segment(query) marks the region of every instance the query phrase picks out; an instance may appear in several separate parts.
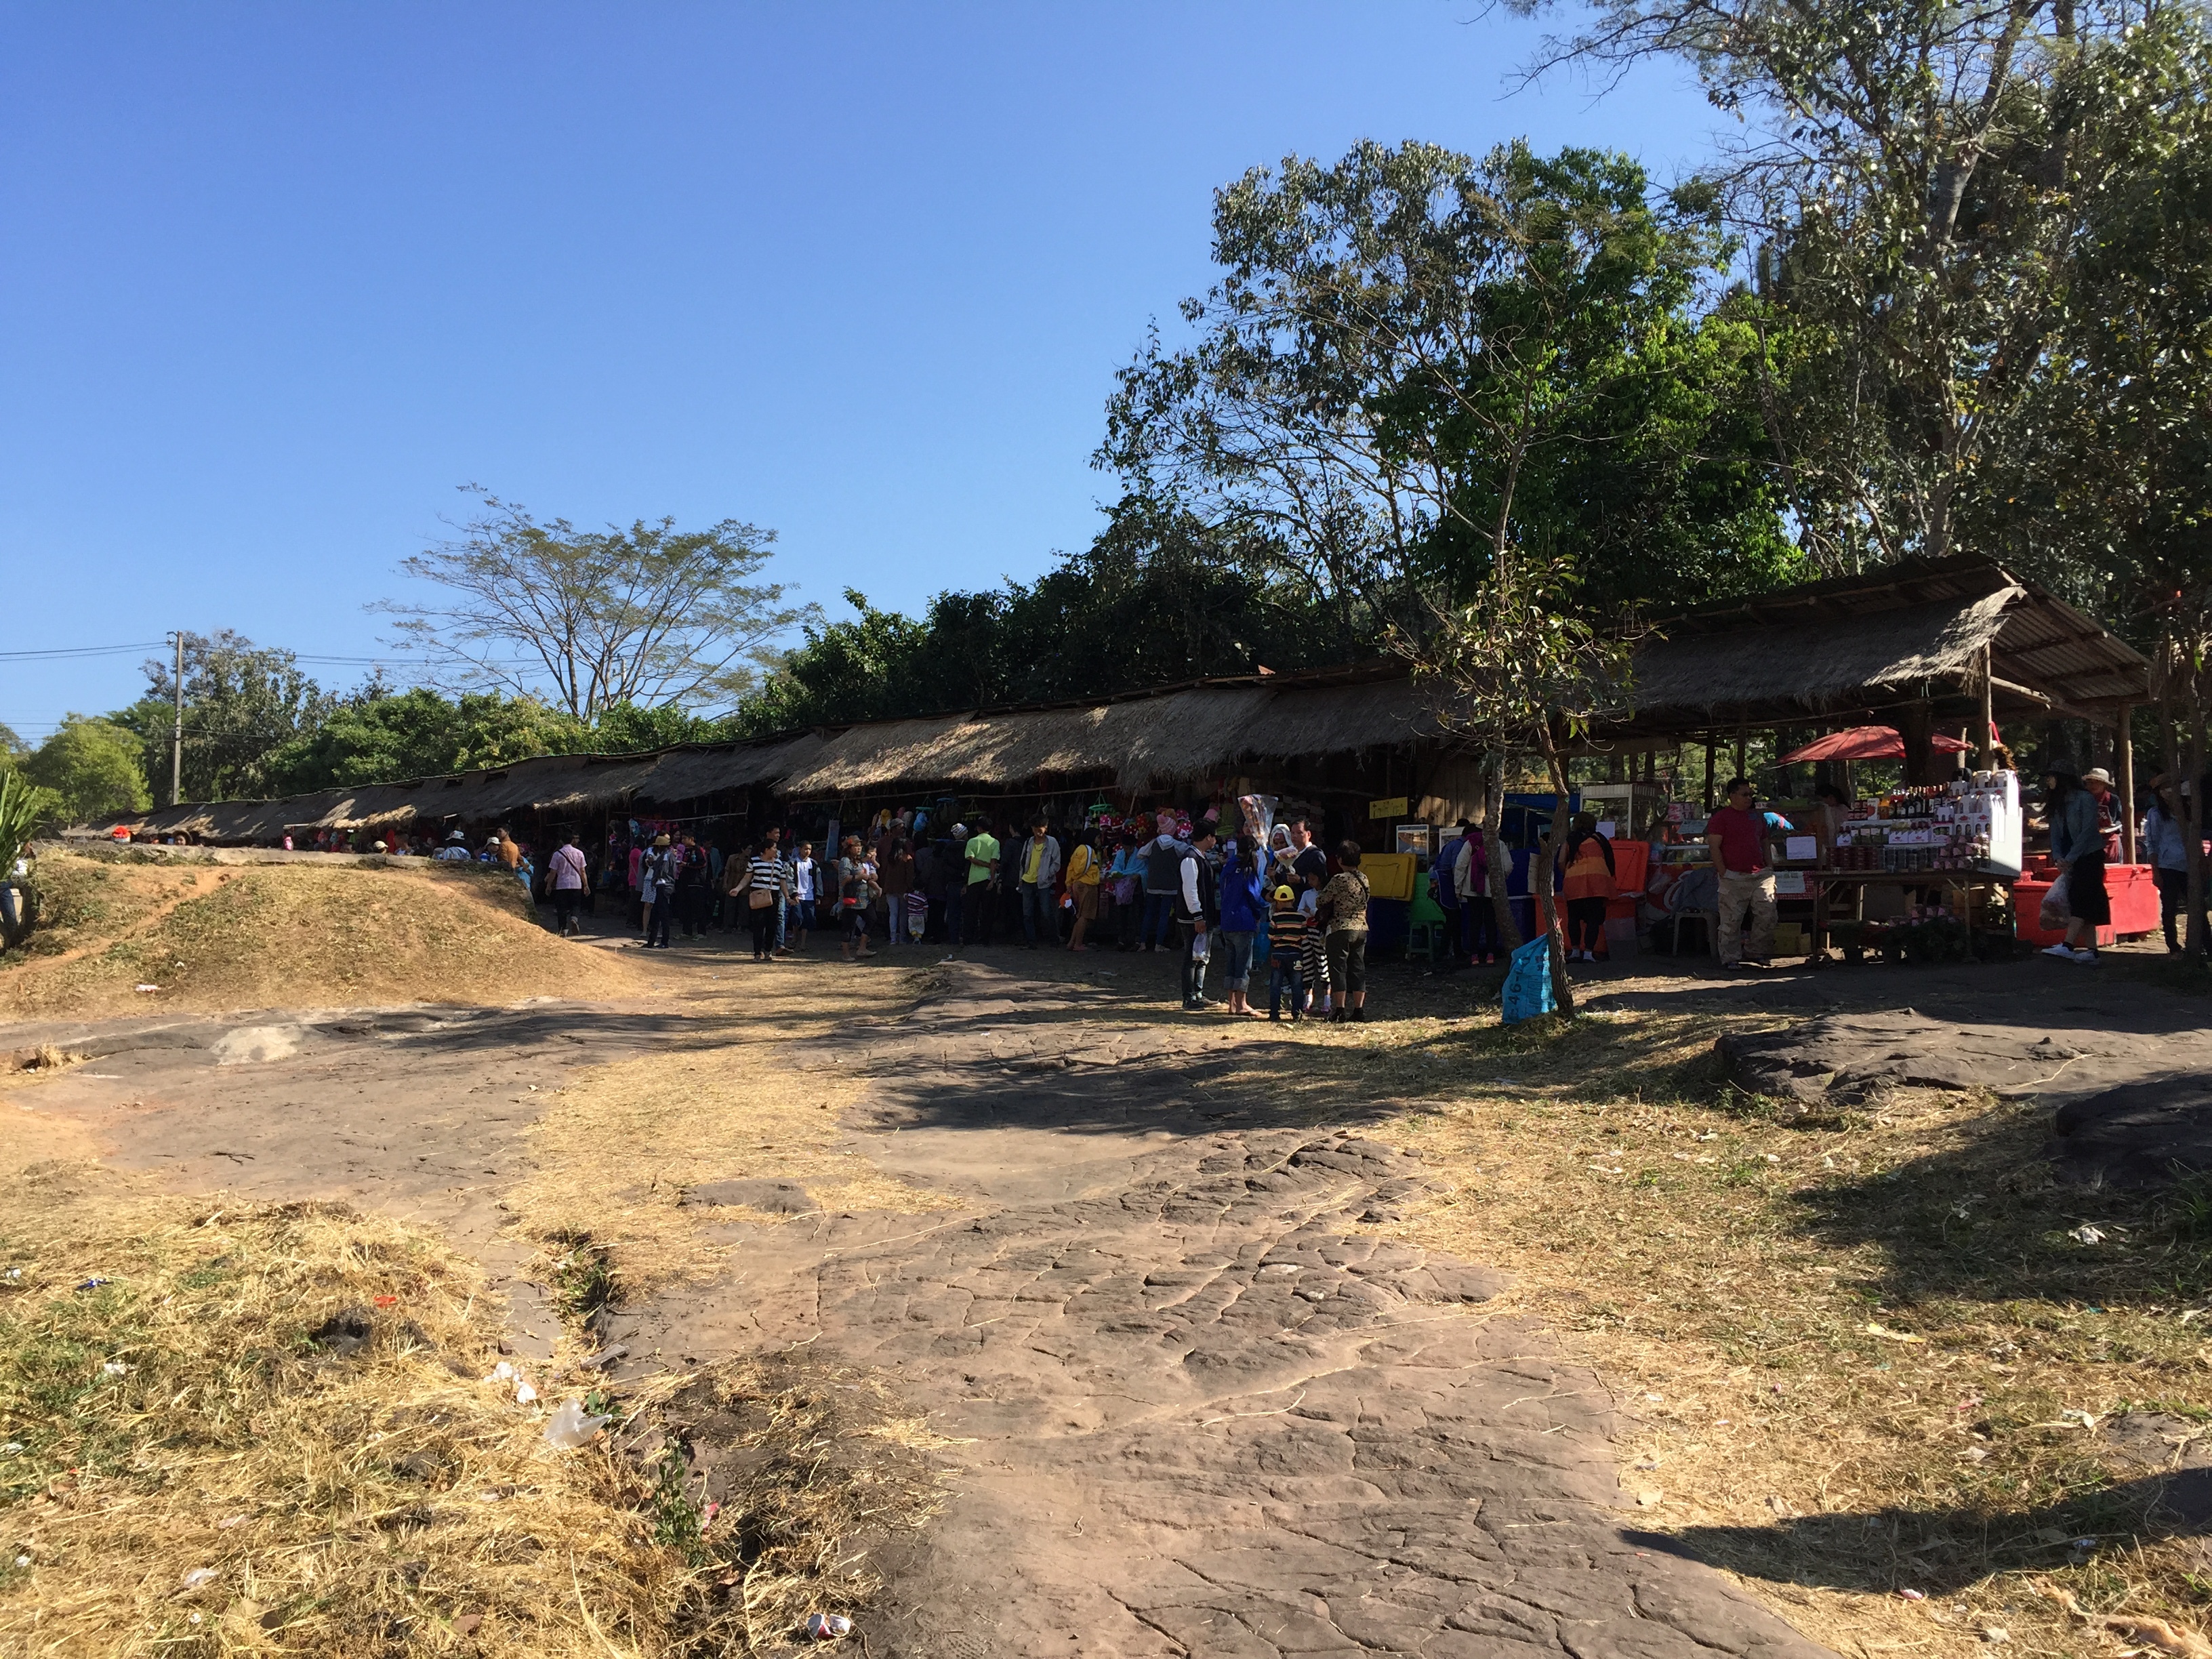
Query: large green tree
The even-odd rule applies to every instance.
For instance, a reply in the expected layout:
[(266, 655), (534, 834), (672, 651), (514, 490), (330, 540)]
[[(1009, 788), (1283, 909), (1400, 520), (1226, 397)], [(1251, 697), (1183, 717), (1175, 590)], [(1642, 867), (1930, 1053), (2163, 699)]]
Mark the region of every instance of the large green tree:
[[(341, 702), (301, 670), (292, 651), (259, 646), (227, 629), (209, 635), (186, 633), (184, 643), (184, 724), (182, 798), (188, 800), (264, 798), (276, 792), (270, 762), (278, 750), (313, 732)], [(135, 733), (140, 743), (140, 769), (166, 802), (172, 787), (175, 682), (173, 659), (161, 657), (144, 663), (148, 690), (141, 700), (109, 718)]]
[(63, 822), (82, 823), (143, 811), (152, 800), (141, 763), (141, 745), (137, 734), (111, 721), (73, 714), (24, 762), (23, 773), (32, 785), (52, 793)]
[(395, 618), (403, 641), (424, 653), (442, 688), (463, 691), (495, 688), (543, 700), (586, 722), (614, 705), (728, 708), (780, 661), (780, 640), (814, 613), (788, 602), (786, 586), (757, 580), (769, 561), (775, 532), (732, 520), (685, 532), (667, 518), (592, 532), (562, 519), (539, 521), (523, 507), (470, 486), (478, 510), (457, 536), (402, 561), (402, 571), (441, 592), (433, 601), (389, 601), (377, 607)]
[[(1823, 568), (1849, 569), (1912, 556), (1942, 556), (1984, 535), (1990, 471), (2021, 462), (2033, 434), (2017, 416), (2034, 394), (2059, 324), (2068, 247), (2094, 207), (2095, 190), (2076, 161), (2110, 112), (2075, 86), (2086, 58), (2118, 44), (2149, 13), (2134, 0), (1592, 0), (1578, 33), (1549, 44), (1535, 70), (1577, 61), (1609, 73), (1654, 56), (1687, 63), (1733, 124), (1702, 179), (1748, 245), (1761, 302), (1743, 311), (1756, 326), (1792, 331), (1762, 381), (1762, 412), (1802, 546)], [(1510, 0), (1518, 11), (1565, 9), (1562, 0)]]
[[(809, 627), (803, 644), (739, 714), (746, 730), (761, 732), (890, 716), (1097, 696), (1194, 678), (1304, 667), (1345, 655), (1327, 618), (1249, 535), (1211, 530), (1192, 514), (1134, 496), (1116, 504), (1107, 528), (1084, 552), (1064, 558), (1031, 584), (1008, 582), (995, 591), (939, 593), (918, 619), (884, 611), (848, 590), (854, 618)], [(1352, 654), (1379, 651), (1381, 639), (1367, 631), (1349, 642)]]
[(1516, 143), (1476, 161), (1431, 144), (1362, 144), (1334, 165), (1297, 158), (1251, 173), (1218, 194), (1213, 218), (1219, 283), (1182, 308), (1195, 342), (1176, 350), (1156, 343), (1122, 373), (1099, 458), (1157, 496), (1184, 503), (1206, 522), (1248, 533), (1349, 637), (1410, 628), (1482, 580), (1500, 540), (1576, 550), (1585, 604), (1608, 610), (1773, 585), (1793, 561), (1755, 394), (1769, 341), (1741, 320), (1706, 313), (1730, 251), (1704, 198), (1656, 199), (1643, 170), (1626, 156), (1574, 149), (1542, 158)]

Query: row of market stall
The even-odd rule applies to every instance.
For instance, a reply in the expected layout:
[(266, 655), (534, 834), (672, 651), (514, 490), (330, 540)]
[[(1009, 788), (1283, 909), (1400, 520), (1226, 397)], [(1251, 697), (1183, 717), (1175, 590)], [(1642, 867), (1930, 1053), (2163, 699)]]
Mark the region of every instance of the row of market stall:
[[(1388, 661), (1297, 674), (1227, 677), (1084, 702), (944, 713), (624, 756), (553, 756), (451, 776), (393, 781), (278, 800), (185, 805), (145, 815), (128, 826), (133, 836), (234, 844), (303, 845), (504, 828), (538, 843), (574, 827), (592, 844), (648, 828), (685, 827), (727, 846), (775, 823), (793, 837), (821, 840), (904, 807), (1001, 823), (1040, 810), (1060, 825), (1257, 792), (1307, 807), (1327, 834), (1419, 864), (1438, 827), (1473, 814), (1480, 798), (1483, 763), (1430, 687)], [(2112, 745), (2130, 864), (2135, 813), (2129, 714), (2148, 693), (2145, 659), (2077, 609), (1986, 560), (1919, 563), (1704, 607), (1656, 623), (1634, 653), (1635, 705), (1598, 724), (1587, 745), (1613, 776), (1582, 792), (1620, 839), (1654, 848), (1634, 918), (1647, 927), (1662, 915), (1670, 866), (1693, 865), (1706, 800), (1681, 800), (1664, 785), (1662, 762), (1703, 746), (1706, 786), (1755, 747), (1775, 756), (1862, 727), (1889, 732), (1904, 787), (1948, 790), (1954, 773), (1992, 775), (1997, 732), (2020, 737), (2072, 720), (2119, 737)], [(1841, 850), (1830, 836), (1805, 870), (1822, 873), (1808, 899), (1832, 900), (1844, 876), (1857, 889), (2002, 886), (2021, 872), (1990, 856), (1976, 869), (1920, 860), (1936, 848), (1882, 829), (1880, 868), (1854, 867), (1887, 817), (1866, 817)], [(1549, 798), (1513, 796), (1500, 830), (1522, 868), (1549, 817)], [(1828, 781), (1850, 778), (1849, 756), (1820, 763)]]

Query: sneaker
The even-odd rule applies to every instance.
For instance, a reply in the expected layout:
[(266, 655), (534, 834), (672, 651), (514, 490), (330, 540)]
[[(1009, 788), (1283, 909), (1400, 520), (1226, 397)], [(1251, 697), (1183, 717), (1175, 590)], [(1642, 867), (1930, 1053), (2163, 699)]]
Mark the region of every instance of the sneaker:
[(2075, 959), (2074, 949), (2062, 941), (2043, 949), (2040, 953), (2056, 958), (2070, 961)]
[(2093, 966), (2100, 965), (2100, 956), (2097, 950), (2091, 948), (2072, 951), (2069, 958), (2078, 965)]

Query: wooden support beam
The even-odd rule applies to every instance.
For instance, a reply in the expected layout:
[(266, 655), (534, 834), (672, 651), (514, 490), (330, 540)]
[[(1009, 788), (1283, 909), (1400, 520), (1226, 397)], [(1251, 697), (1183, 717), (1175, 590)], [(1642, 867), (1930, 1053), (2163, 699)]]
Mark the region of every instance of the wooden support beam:
[(2131, 733), (2132, 706), (2124, 702), (2118, 706), (2115, 734), (2117, 744), (2117, 787), (2120, 799), (2124, 861), (2131, 866), (2136, 862), (2136, 822), (2133, 749)]
[(1993, 648), (1986, 644), (1982, 652), (1979, 680), (1979, 726), (1976, 748), (1980, 770), (1987, 771), (1994, 769), (1993, 708)]

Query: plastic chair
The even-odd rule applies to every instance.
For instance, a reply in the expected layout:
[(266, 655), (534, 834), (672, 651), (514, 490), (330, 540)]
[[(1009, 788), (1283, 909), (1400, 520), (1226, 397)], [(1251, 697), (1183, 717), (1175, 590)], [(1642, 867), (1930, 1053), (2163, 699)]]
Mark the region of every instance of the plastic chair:
[(1426, 882), (1418, 882), (1409, 911), (1404, 960), (1412, 961), (1419, 951), (1428, 962), (1434, 963), (1441, 954), (1449, 956), (1452, 946), (1446, 915), (1428, 891)]

